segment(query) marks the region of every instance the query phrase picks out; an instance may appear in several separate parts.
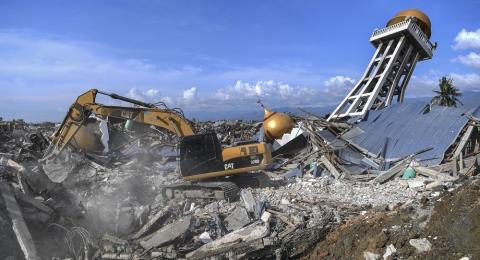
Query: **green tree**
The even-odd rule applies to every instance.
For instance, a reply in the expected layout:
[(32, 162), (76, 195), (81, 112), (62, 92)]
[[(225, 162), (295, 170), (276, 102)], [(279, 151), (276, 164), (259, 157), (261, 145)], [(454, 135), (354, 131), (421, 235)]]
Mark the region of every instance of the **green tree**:
[(431, 103), (431, 104), (436, 105), (452, 107), (457, 107), (457, 103), (464, 104), (458, 99), (462, 94), (457, 87), (454, 86), (453, 78), (444, 76), (439, 79), (439, 89), (441, 90), (434, 90), (434, 91), (437, 95), (432, 98)]

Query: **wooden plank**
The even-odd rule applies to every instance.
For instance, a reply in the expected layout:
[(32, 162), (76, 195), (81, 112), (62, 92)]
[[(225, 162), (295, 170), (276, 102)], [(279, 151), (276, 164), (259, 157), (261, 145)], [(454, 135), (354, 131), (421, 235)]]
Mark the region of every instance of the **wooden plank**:
[[(437, 171), (445, 173), (446, 172), (451, 172), (453, 168), (455, 161), (453, 157), (452, 160), (447, 162), (443, 164), (432, 166), (431, 166), (427, 168), (433, 169)], [(478, 157), (474, 156), (470, 156), (470, 157), (464, 159), (464, 164), (468, 166), (470, 166), (474, 161)]]
[(463, 174), (464, 170), (464, 165), (463, 154), (464, 153), (460, 152), (459, 157), (459, 174)]
[(9, 185), (3, 181), (0, 181), (0, 191), (3, 199), (5, 203), (6, 208), (12, 221), (12, 228), (16, 236), (18, 242), (27, 260), (35, 260), (40, 259), (37, 252), (33, 239), (29, 231), (24, 219), (20, 208), (15, 198), (14, 193)]
[(421, 166), (416, 166), (414, 167), (413, 167), (416, 173), (426, 176), (427, 177), (436, 178), (441, 174), (438, 171)]
[(387, 171), (381, 174), (374, 179), (374, 181), (380, 183), (384, 183), (405, 169), (410, 161), (410, 158), (408, 158), (401, 161), (396, 164), (391, 168)]
[(472, 132), (474, 128), (475, 127), (471, 125), (469, 126), (468, 126), (466, 131), (462, 137), (453, 155), (453, 157), (458, 157), (462, 151), (465, 145), (470, 137)]
[(340, 172), (338, 172), (338, 171), (334, 166), (326, 157), (322, 156), (321, 155), (320, 160), (331, 174), (336, 178), (340, 178), (341, 176)]
[(436, 170), (421, 166), (416, 166), (414, 167), (413, 167), (416, 173), (417, 173), (424, 176), (442, 180), (451, 181), (458, 179), (447, 175), (447, 174), (436, 171)]
[(458, 167), (457, 169), (458, 163), (458, 157), (453, 157), (452, 171), (452, 175), (454, 176), (458, 176)]

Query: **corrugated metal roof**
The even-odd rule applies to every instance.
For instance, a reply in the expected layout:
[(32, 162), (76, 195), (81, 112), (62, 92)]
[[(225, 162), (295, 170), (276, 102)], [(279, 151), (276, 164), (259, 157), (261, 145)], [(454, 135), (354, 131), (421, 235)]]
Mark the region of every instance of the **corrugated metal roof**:
[[(422, 102), (414, 102), (412, 103), (398, 103), (378, 111), (371, 111), (365, 121), (360, 122), (353, 128), (342, 136), (345, 139), (354, 144), (367, 150), (373, 154), (380, 154), (385, 149), (384, 153), (387, 160), (391, 160), (401, 158), (417, 152), (423, 149), (432, 147), (433, 149), (421, 154), (416, 157), (421, 163), (428, 166), (439, 164), (442, 160), (447, 149), (454, 141), (468, 120), (465, 109), (436, 106), (432, 106), (430, 112), (424, 114), (424, 109), (427, 104)], [(480, 116), (480, 108), (468, 111), (476, 117)]]

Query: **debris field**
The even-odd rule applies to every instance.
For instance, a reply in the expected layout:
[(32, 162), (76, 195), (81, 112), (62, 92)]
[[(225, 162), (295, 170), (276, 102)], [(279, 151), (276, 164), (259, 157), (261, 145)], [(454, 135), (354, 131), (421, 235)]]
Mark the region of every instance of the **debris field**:
[[(434, 165), (422, 162), (421, 155), (432, 150), (429, 146), (392, 160), (365, 150), (345, 137), (362, 126), (362, 122), (331, 122), (310, 113), (303, 117), (295, 116), (295, 129), (274, 142), (273, 162), (268, 169), (227, 177), (241, 188), (235, 200), (183, 196), (167, 198), (163, 187), (183, 182), (178, 170), (178, 137), (146, 127), (140, 131), (130, 131), (117, 124), (109, 124), (110, 131), (126, 140), (121, 153), (105, 156), (82, 153), (69, 146), (57, 157), (42, 163), (37, 162), (49, 145), (49, 137), (55, 130), (55, 123), (28, 124), (20, 120), (1, 122), (1, 189), (0, 224), (2, 240), (1, 257), (30, 258), (138, 259), (309, 258), (362, 258), (366, 259), (439, 256), (449, 247), (455, 248), (448, 255), (451, 259), (478, 256), (478, 245), (471, 242), (462, 243), (458, 233), (477, 239), (478, 223), (474, 215), (478, 210), (478, 200), (470, 199), (468, 208), (462, 201), (461, 194), (477, 192), (478, 181), (478, 131), (466, 137), (462, 128), (446, 151), (460, 150), (464, 158), (452, 158), (454, 152), (446, 152), (444, 158)], [(214, 131), (225, 146), (256, 138), (262, 125), (252, 121), (195, 122), (200, 132)], [(455, 217), (462, 218), (471, 228), (452, 231), (443, 225), (457, 225)], [(464, 128), (479, 127), (475, 117), (466, 115)], [(452, 201), (451, 206), (457, 205), (462, 213), (447, 211), (446, 200)], [(409, 171), (413, 171), (415, 176), (407, 176)]]

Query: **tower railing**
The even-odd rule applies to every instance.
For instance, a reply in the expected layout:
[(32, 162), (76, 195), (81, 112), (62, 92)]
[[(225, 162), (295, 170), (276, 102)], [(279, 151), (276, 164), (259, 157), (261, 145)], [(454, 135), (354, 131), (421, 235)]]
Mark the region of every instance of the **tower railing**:
[(371, 35), (370, 42), (374, 42), (389, 35), (393, 35), (400, 32), (408, 31), (412, 37), (416, 39), (416, 40), (425, 52), (425, 58), (431, 58), (433, 55), (434, 46), (433, 45), (425, 34), (421, 29), (411, 18), (407, 20), (403, 21), (384, 28), (375, 30)]

